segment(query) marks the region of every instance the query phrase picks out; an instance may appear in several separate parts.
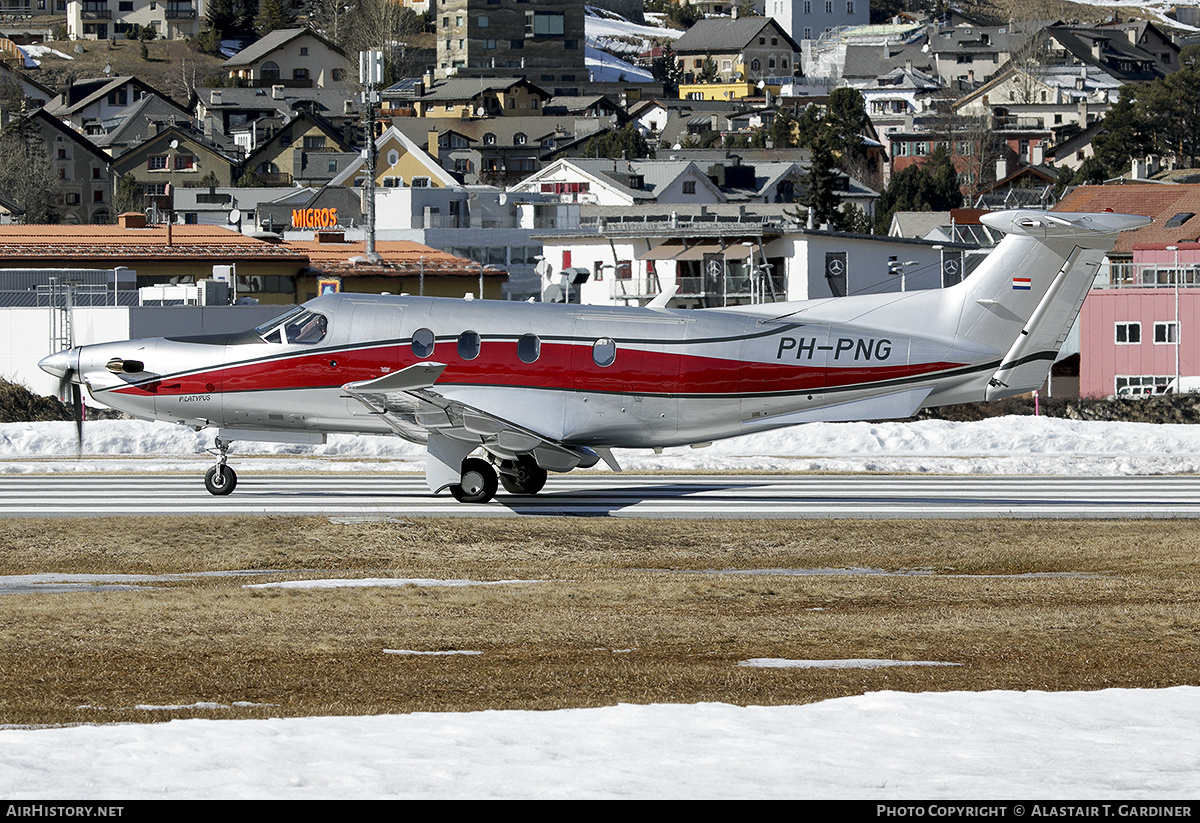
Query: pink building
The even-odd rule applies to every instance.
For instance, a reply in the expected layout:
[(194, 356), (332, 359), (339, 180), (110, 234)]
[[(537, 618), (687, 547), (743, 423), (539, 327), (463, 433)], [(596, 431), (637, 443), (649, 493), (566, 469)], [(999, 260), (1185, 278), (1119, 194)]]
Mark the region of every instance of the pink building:
[(1200, 366), (1200, 184), (1137, 183), (1127, 181), (1120, 185), (1078, 186), (1060, 201), (1055, 211), (1074, 212), (1110, 211), (1151, 216), (1153, 224), (1120, 235), (1097, 276), (1098, 282), (1083, 305), (1080, 322), (1080, 395), (1087, 396), (1133, 395), (1164, 392), (1179, 373), (1183, 391), (1199, 384)]
[(1179, 374), (1183, 388), (1188, 389), (1187, 377), (1200, 377), (1200, 242), (1181, 242), (1174, 244), (1133, 244), (1132, 264), (1113, 264), (1108, 284), (1091, 290), (1082, 308), (1080, 323), (1080, 395), (1097, 397), (1163, 393)]

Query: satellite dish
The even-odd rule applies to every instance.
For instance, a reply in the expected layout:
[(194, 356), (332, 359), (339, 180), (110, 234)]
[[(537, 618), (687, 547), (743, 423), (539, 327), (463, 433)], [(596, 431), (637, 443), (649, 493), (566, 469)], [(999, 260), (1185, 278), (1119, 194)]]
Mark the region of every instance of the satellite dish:
[(240, 210), (235, 208), (230, 211), (228, 217), (228, 222), (232, 224), (236, 224), (241, 222), (242, 218), (242, 214)]
[(179, 141), (177, 140), (172, 140), (169, 145), (173, 149), (177, 149), (179, 145)]

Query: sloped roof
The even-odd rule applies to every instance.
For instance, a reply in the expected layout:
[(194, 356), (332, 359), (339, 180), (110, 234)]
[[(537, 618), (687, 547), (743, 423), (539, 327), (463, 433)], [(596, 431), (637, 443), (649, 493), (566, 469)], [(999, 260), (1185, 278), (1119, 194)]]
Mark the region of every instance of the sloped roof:
[(105, 133), (92, 137), (97, 146), (106, 147), (127, 147), (141, 142), (147, 138), (151, 121), (169, 121), (173, 118), (190, 127), (192, 120), (190, 113), (172, 101), (155, 95), (147, 95), (102, 122)]
[(679, 38), (675, 41), (673, 48), (677, 54), (707, 52), (719, 53), (723, 52), (738, 51), (750, 44), (765, 28), (772, 27), (776, 36), (782, 37), (792, 48), (794, 52), (800, 52), (800, 46), (770, 17), (746, 17), (733, 20), (726, 18), (715, 18), (698, 21)]
[(293, 40), (305, 35), (317, 39), (329, 48), (339, 53), (345, 54), (340, 48), (311, 29), (305, 27), (294, 29), (281, 29), (272, 31), (251, 45), (243, 49), (223, 63), (223, 67), (229, 68), (252, 65)]
[(1200, 216), (1200, 184), (1126, 184), (1122, 185), (1086, 185), (1075, 188), (1058, 203), (1054, 210), (1072, 212), (1102, 212), (1110, 209), (1115, 212), (1149, 216), (1155, 220), (1152, 224), (1136, 230), (1123, 232), (1119, 235), (1113, 254), (1131, 256), (1134, 243), (1169, 244), (1200, 241), (1200, 217), (1192, 217), (1177, 227), (1169, 228), (1165, 224), (1178, 214), (1193, 213)]
[(130, 83), (137, 86), (146, 94), (166, 97), (162, 93), (132, 75), (107, 78), (87, 78), (74, 81), (71, 86), (48, 103), (45, 107), (49, 113), (59, 117), (64, 117), (75, 113), (106, 97), (110, 93)]
[(437, 83), (429, 91), (415, 99), (422, 101), (444, 102), (449, 101), (471, 100), (486, 92), (503, 92), (516, 86), (523, 86), (546, 99), (550, 98), (551, 94), (522, 77), (493, 77), (465, 78), (453, 77)]
[(846, 80), (859, 80), (877, 77), (899, 66), (904, 66), (907, 61), (911, 61), (913, 68), (929, 73), (935, 73), (936, 64), (932, 54), (915, 44), (906, 46), (893, 53), (889, 47), (886, 56), (883, 48), (877, 45), (852, 45), (847, 45), (842, 75)]
[[(1163, 69), (1156, 56), (1129, 41), (1128, 37), (1121, 31), (1078, 27), (1052, 27), (1045, 30), (1077, 60), (1099, 66), (1124, 81), (1154, 80), (1168, 73)], [(1121, 68), (1122, 61), (1133, 65), (1129, 68)], [(1099, 60), (1092, 50), (1098, 46)]]
[[(285, 241), (282, 245), (289, 250), (306, 255), (309, 259), (311, 268), (322, 273), (344, 276), (373, 276), (417, 273), (423, 269), (427, 276), (448, 276), (476, 280), (480, 275), (480, 266), (473, 261), (450, 254), (413, 241), (376, 241), (375, 249), (382, 259), (382, 264), (351, 262), (351, 258), (365, 256), (365, 241), (331, 242), (307, 241)], [(486, 279), (507, 278), (508, 274), (502, 270), (484, 268), (482, 274)]]
[(258, 240), (218, 226), (190, 225), (172, 225), (169, 242), (166, 226), (152, 226), (142, 229), (126, 229), (110, 225), (0, 225), (0, 260), (33, 260), (116, 261), (135, 268), (139, 261), (162, 260), (200, 260), (224, 262), (248, 259), (304, 262), (306, 258), (302, 253)]

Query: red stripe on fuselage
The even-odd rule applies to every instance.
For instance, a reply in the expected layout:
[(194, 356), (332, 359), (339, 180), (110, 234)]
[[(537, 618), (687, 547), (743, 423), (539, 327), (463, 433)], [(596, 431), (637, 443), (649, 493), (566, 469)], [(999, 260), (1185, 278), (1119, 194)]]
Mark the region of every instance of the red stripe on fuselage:
[(138, 395), (305, 389), (340, 386), (348, 382), (363, 381), (421, 362), (432, 361), (448, 364), (438, 382), (442, 385), (468, 384), (664, 395), (722, 395), (817, 391), (937, 373), (965, 364), (944, 362), (894, 365), (864, 365), (842, 368), (772, 362), (751, 362), (619, 347), (615, 364), (601, 368), (592, 360), (592, 346), (543, 342), (538, 361), (526, 364), (517, 357), (517, 341), (484, 341), (480, 356), (470, 361), (460, 358), (453, 344), (440, 344), (433, 355), (420, 361), (407, 345), (304, 354), (290, 353), (277, 358), (217, 368), (147, 384), (116, 389), (118, 393)]

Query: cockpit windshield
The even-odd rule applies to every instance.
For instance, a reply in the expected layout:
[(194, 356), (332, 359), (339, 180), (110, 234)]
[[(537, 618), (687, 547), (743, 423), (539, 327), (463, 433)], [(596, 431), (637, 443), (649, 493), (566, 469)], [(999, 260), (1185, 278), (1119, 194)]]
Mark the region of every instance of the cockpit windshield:
[(324, 339), (328, 330), (328, 321), (325, 315), (313, 311), (304, 307), (298, 307), (282, 316), (274, 319), (255, 328), (255, 332), (269, 343), (294, 344), (316, 344)]

